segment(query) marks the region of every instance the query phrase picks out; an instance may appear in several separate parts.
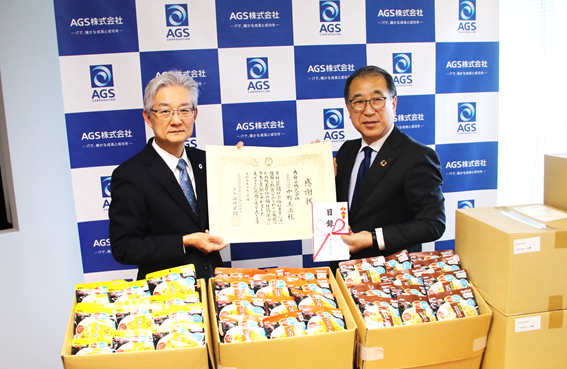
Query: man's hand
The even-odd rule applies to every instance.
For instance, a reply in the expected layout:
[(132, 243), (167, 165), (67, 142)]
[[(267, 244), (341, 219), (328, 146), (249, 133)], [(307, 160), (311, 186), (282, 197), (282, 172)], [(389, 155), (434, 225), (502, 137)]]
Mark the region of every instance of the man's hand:
[(208, 230), (204, 232), (198, 232), (186, 235), (183, 236), (183, 243), (185, 247), (193, 247), (205, 254), (208, 254), (214, 251), (218, 251), (222, 249), (228, 245), (228, 243), (225, 243), (222, 237), (210, 235)]
[(243, 141), (239, 141), (236, 145), (237, 148), (240, 149), (244, 146), (244, 145)]
[(366, 248), (371, 247), (373, 242), (371, 233), (367, 231), (362, 231), (357, 233), (353, 233), (349, 226), (350, 234), (341, 236), (341, 238), (344, 242), (348, 244), (349, 248), (349, 252), (352, 254), (360, 251)]

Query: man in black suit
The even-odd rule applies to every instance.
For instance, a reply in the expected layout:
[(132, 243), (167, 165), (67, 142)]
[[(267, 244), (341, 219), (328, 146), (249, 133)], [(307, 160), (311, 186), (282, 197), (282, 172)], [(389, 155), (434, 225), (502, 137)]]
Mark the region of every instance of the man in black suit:
[(214, 268), (223, 265), (219, 251), (227, 245), (221, 237), (210, 235), (208, 231), (208, 214), (205, 157), (204, 150), (185, 147), (185, 140), (191, 136), (197, 114), (198, 85), (191, 77), (173, 71), (163, 73), (149, 82), (144, 92), (144, 119), (155, 135), (143, 150), (115, 169), (112, 175), (111, 186), (112, 200), (109, 211), (110, 224), (109, 231), (113, 256), (120, 263), (138, 266), (138, 279), (144, 279), (147, 273), (187, 264), (194, 264), (199, 279), (211, 277)]
[[(421, 243), (440, 239), (445, 229), (444, 197), (441, 190), (442, 178), (439, 159), (434, 150), (414, 140), (399, 130), (394, 124), (397, 102), (396, 88), (391, 75), (383, 69), (373, 66), (368, 66), (358, 70), (347, 79), (344, 92), (345, 101), (353, 126), (362, 134), (362, 139), (346, 141), (336, 154), (336, 181), (337, 201), (348, 201), (351, 235), (341, 237), (349, 246), (352, 259), (382, 255), (387, 256), (403, 249), (413, 252), (421, 251)], [(361, 174), (362, 179), (357, 181), (359, 171), (366, 172)], [(331, 268), (336, 268), (339, 263), (331, 263)], [(360, 169), (366, 160), (367, 169)]]

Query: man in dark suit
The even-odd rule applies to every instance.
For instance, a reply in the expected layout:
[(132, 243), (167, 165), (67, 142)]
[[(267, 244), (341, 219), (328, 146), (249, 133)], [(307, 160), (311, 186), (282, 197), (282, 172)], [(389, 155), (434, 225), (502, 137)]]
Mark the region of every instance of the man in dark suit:
[(148, 83), (144, 95), (144, 119), (155, 135), (143, 150), (116, 168), (112, 175), (111, 186), (112, 200), (109, 211), (110, 224), (109, 231), (113, 256), (120, 263), (138, 266), (138, 279), (144, 279), (147, 273), (187, 264), (194, 264), (198, 279), (211, 277), (214, 267), (223, 266), (219, 251), (227, 245), (222, 238), (208, 234), (208, 214), (205, 157), (204, 150), (185, 147), (185, 140), (191, 136), (197, 114), (198, 85), (192, 78), (177, 72), (165, 72)]
[[(351, 234), (342, 238), (349, 246), (352, 259), (382, 255), (387, 256), (403, 249), (413, 252), (421, 251), (421, 243), (440, 239), (445, 229), (444, 197), (441, 190), (442, 178), (439, 159), (435, 151), (404, 134), (394, 124), (397, 102), (396, 88), (391, 75), (383, 69), (373, 66), (368, 66), (358, 70), (347, 79), (344, 92), (345, 101), (353, 126), (362, 134), (362, 139), (346, 141), (336, 154), (336, 181), (337, 201), (348, 201)], [(339, 263), (331, 263), (331, 268), (336, 268)]]

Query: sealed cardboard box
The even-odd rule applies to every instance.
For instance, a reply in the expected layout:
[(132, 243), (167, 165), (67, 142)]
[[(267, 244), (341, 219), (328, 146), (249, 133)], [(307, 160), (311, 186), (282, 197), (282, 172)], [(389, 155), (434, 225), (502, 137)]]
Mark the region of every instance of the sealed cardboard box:
[(547, 155), (544, 156), (544, 204), (567, 212), (567, 153), (563, 154)]
[(198, 288), (203, 306), (203, 315), (205, 322), (205, 346), (192, 348), (173, 349), (157, 351), (135, 352), (92, 355), (71, 355), (71, 345), (73, 337), (74, 327), (74, 313), (76, 304), (76, 300), (74, 300), (67, 326), (61, 356), (63, 363), (64, 369), (119, 369), (130, 368), (143, 369), (166, 368), (178, 368), (205, 369), (209, 369), (209, 357), (213, 357), (212, 351), (210, 326), (206, 308), (208, 304), (208, 298), (204, 279), (197, 280)]
[(343, 296), (333, 276), (329, 276), (331, 287), (339, 306), (343, 312), (347, 329), (343, 331), (296, 337), (237, 343), (221, 343), (219, 339), (218, 326), (215, 314), (214, 301), (213, 281), (209, 280), (209, 311), (212, 324), (212, 337), (217, 368), (254, 369), (260, 368), (281, 369), (298, 369), (303, 368), (316, 369), (339, 368), (353, 368), (356, 325)]
[(563, 324), (567, 310), (562, 310), (533, 314), (506, 315), (495, 307), (490, 306), (493, 312), (493, 321), (488, 338), (486, 351), (482, 363), (482, 369), (506, 369), (539, 368), (554, 369), (565, 368), (567, 361), (567, 325)]
[(467, 269), (471, 279), (486, 301), (506, 314), (520, 314), (567, 309), (567, 280), (563, 277), (567, 263), (567, 213), (544, 205), (524, 205), (519, 206), (464, 209), (457, 210), (455, 248), (461, 259), (463, 268)]
[(363, 369), (383, 369), (406, 368), (435, 369), (479, 369), (491, 320), (492, 312), (477, 290), (473, 288), (481, 315), (459, 319), (375, 329), (368, 329), (340, 274), (337, 271), (337, 281), (347, 301), (357, 325), (358, 332), (357, 367)]

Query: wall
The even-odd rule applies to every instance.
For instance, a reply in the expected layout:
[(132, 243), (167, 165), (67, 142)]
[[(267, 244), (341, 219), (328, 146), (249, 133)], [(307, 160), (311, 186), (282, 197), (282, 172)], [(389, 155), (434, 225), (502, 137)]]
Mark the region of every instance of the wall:
[(0, 305), (2, 324), (0, 339), (0, 354), (3, 368), (62, 368), (59, 356), (62, 345), (66, 321), (70, 310), (74, 285), (83, 281), (79, 244), (69, 165), (55, 29), (53, 2), (49, 0), (26, 0), (22, 1), (0, 0), (0, 71), (2, 79), (9, 146), (19, 229), (0, 232), (0, 269), (2, 277), (2, 297)]

